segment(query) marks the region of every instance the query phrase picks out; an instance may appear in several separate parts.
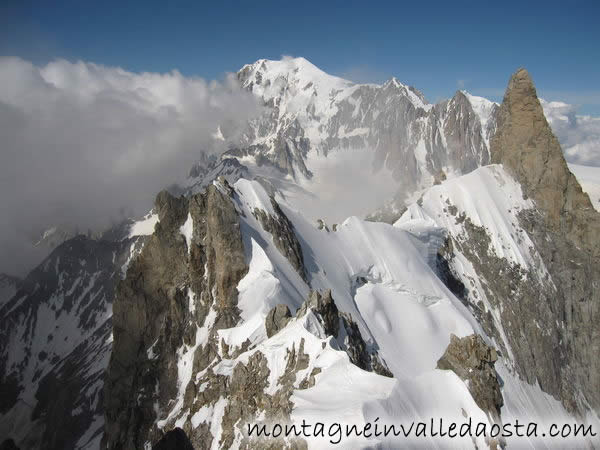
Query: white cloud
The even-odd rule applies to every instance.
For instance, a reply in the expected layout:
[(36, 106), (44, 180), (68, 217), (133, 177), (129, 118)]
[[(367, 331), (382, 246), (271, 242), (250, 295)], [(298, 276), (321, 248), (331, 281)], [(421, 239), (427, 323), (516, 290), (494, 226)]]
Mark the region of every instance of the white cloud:
[(234, 75), (229, 75), (221, 82), (185, 77), (176, 71), (164, 74), (128, 72), (122, 69), (81, 62), (71, 63), (60, 59), (40, 68), (20, 58), (4, 58), (0, 59), (0, 184), (0, 255), (0, 272), (19, 273), (31, 263), (23, 243), (45, 227), (64, 224), (94, 229), (103, 228), (126, 213), (140, 214), (150, 207), (157, 191), (185, 176), (186, 169), (198, 158), (199, 150), (219, 152), (225, 144), (211, 137), (221, 122), (243, 123), (258, 110), (254, 97), (238, 88)]
[(571, 163), (593, 166), (600, 166), (600, 118), (576, 114), (576, 107), (562, 102), (553, 101), (551, 102), (541, 99), (542, 106), (547, 119), (560, 142), (567, 161)]

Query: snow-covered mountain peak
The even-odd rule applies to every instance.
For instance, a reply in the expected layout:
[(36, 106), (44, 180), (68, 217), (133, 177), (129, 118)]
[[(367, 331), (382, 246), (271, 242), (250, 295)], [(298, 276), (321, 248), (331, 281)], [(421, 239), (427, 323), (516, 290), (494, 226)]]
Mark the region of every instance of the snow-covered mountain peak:
[(399, 81), (396, 77), (393, 77), (386, 82), (380, 87), (385, 91), (389, 89), (395, 89), (402, 95), (406, 96), (416, 108), (420, 108), (429, 111), (434, 105), (429, 103), (425, 98), (424, 94), (412, 86), (407, 85)]
[(402, 193), (401, 197), (431, 185), (438, 177), (465, 173), (489, 161), (488, 141), (495, 128), (493, 117), (494, 107), (483, 103), (483, 99), (472, 97), (478, 107), (476, 112), (467, 97), (459, 92), (453, 99), (436, 104), (429, 104), (421, 92), (393, 77), (383, 84), (359, 84), (327, 74), (305, 59), (284, 57), (281, 61), (261, 60), (243, 67), (237, 75), (241, 85), (259, 98), (266, 106), (265, 114), (250, 122), (239, 147), (227, 153), (227, 157), (237, 157), (243, 165), (265, 166), (269, 165), (298, 180), (298, 174), (309, 180), (316, 170), (315, 161), (334, 152), (353, 150), (368, 150), (373, 157), (364, 167), (372, 167), (375, 172), (385, 168), (392, 175)]
[(244, 86), (252, 80), (261, 84), (263, 79), (272, 81), (277, 78), (281, 77), (293, 80), (311, 82), (327, 82), (342, 87), (355, 84), (350, 81), (334, 76), (330, 75), (323, 71), (306, 59), (302, 57), (284, 57), (280, 60), (276, 60), (260, 59), (253, 63), (243, 66), (239, 73), (246, 73), (250, 74), (244, 82)]
[(326, 73), (304, 58), (300, 57), (296, 58), (284, 57), (280, 60), (273, 60), (261, 59), (252, 64), (246, 65), (238, 72), (243, 87), (248, 88), (265, 99), (266, 101), (280, 93), (282, 89), (291, 89), (293, 94), (298, 95), (297, 90), (311, 94), (316, 93), (321, 96), (327, 96), (334, 91), (343, 90), (353, 86), (352, 82)]
[(482, 127), (486, 127), (485, 126), (493, 116), (495, 109), (500, 106), (498, 103), (494, 102), (483, 97), (477, 96), (471, 94), (465, 90), (460, 91), (465, 95), (471, 104), (475, 112), (479, 117), (482, 123)]
[(252, 64), (244, 66), (237, 75), (243, 87), (249, 90), (259, 97), (268, 105), (279, 108), (279, 119), (285, 118), (291, 121), (297, 117), (306, 125), (312, 117), (318, 120), (331, 117), (337, 110), (336, 103), (351, 94), (357, 85), (349, 81), (327, 74), (304, 58), (293, 58), (285, 57), (278, 61), (262, 59)]

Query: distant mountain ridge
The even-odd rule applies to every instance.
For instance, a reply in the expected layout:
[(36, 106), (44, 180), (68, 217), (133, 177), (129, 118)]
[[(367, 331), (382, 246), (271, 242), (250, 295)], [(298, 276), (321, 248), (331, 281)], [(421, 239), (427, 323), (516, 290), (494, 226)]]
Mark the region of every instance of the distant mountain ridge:
[(385, 168), (391, 171), (398, 183), (407, 189), (430, 186), (441, 172), (465, 173), (489, 162), (489, 139), (495, 129), (495, 115), (497, 104), (458, 90), (453, 98), (434, 105), (427, 102), (423, 94), (413, 87), (405, 85), (393, 78), (381, 85), (371, 84), (357, 84), (325, 73), (303, 58), (285, 58), (280, 61), (261, 60), (243, 67), (237, 75), (243, 87), (258, 96), (270, 108), (259, 119), (251, 121), (239, 149), (229, 154), (243, 159), (251, 156), (264, 160), (289, 175), (311, 177), (310, 166), (306, 162), (309, 151), (325, 154), (349, 148), (367, 148), (374, 152), (373, 170)]

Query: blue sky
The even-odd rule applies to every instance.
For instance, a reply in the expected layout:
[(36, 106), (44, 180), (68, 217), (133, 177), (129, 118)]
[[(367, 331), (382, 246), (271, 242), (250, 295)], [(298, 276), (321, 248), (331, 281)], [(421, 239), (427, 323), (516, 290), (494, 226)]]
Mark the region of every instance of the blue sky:
[(434, 1), (355, 2), (351, 1), (287, 2), (279, 1), (211, 2), (108, 2), (75, 1), (65, 2), (37, 2), (4, 0), (0, 8), (0, 55), (19, 56), (39, 64), (57, 58), (88, 61), (135, 71), (168, 71), (176, 69), (187, 75), (195, 75), (210, 79), (222, 77), (224, 72), (237, 70), (244, 64), (260, 58), (278, 59), (281, 55), (304, 56), (325, 71), (359, 81), (381, 82), (393, 75), (403, 82), (417, 86), (431, 102), (450, 96), (458, 87), (499, 101), (509, 76), (517, 67), (525, 66), (533, 76), (541, 96), (580, 105), (579, 112), (600, 115), (600, 1), (549, 2), (519, 1), (486, 2)]

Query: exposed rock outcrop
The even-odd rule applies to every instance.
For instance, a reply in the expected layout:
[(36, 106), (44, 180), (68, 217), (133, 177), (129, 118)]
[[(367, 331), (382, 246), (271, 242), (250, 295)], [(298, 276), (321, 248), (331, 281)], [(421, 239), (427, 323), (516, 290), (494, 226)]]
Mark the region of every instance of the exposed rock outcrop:
[(498, 129), (491, 142), (492, 162), (503, 164), (521, 184), (525, 195), (534, 199), (538, 207), (544, 214), (544, 224), (549, 231), (564, 234), (567, 239), (586, 252), (597, 255), (600, 244), (600, 213), (595, 211), (587, 195), (582, 190), (578, 181), (568, 168), (559, 143), (548, 124), (531, 78), (525, 69), (519, 69), (511, 78), (498, 114)]
[[(307, 299), (296, 312), (295, 318), (299, 319), (310, 313), (314, 314), (322, 326), (326, 336), (333, 336), (339, 348), (347, 353), (352, 363), (365, 370), (372, 371), (381, 375), (391, 377), (392, 375), (385, 362), (379, 355), (376, 349), (369, 346), (363, 338), (357, 325), (348, 314), (340, 312), (335, 304), (330, 289), (321, 294), (317, 291), (312, 291)], [(280, 304), (271, 309), (265, 320), (265, 326), (269, 338), (284, 328), (292, 319), (289, 309), (286, 305)]]
[(295, 234), (294, 227), (273, 197), (270, 198), (272, 208), (275, 214), (273, 215), (259, 208), (255, 208), (253, 214), (260, 222), (263, 228), (272, 235), (274, 244), (277, 248), (288, 260), (301, 277), (306, 281), (306, 274), (301, 246)]
[(16, 445), (13, 439), (5, 439), (0, 445), (0, 450), (20, 450)]
[[(113, 311), (114, 343), (105, 386), (106, 443), (108, 448), (142, 448), (147, 441), (157, 441), (161, 437), (160, 430), (152, 427), (161, 411), (172, 411), (178, 407), (172, 403), (193, 397), (195, 384), (184, 379), (176, 360), (183, 359), (198, 372), (204, 370), (218, 354), (217, 330), (234, 326), (240, 318), (237, 303), (237, 284), (247, 271), (238, 215), (230, 198), (231, 192), (227, 187), (210, 185), (205, 193), (186, 198), (175, 198), (166, 192), (161, 192), (157, 197), (155, 204), (160, 220), (141, 254), (129, 267), (126, 278), (118, 287)], [(210, 337), (205, 345), (200, 345), (199, 338), (204, 331)]]
[(362, 369), (375, 372), (381, 375), (391, 377), (392, 375), (385, 362), (379, 355), (376, 348), (370, 348), (364, 340), (357, 325), (348, 314), (339, 311), (333, 299), (331, 290), (327, 290), (322, 294), (317, 291), (312, 291), (309, 296), (296, 313), (297, 318), (301, 317), (310, 312), (315, 313), (321, 322), (325, 331), (326, 335), (335, 337), (340, 349), (345, 351), (349, 355), (351, 362)]
[(176, 428), (166, 433), (152, 448), (152, 450), (195, 450), (184, 431), (180, 428)]
[[(511, 78), (498, 117), (498, 130), (491, 142), (492, 161), (503, 164), (522, 185), (524, 194), (534, 200), (537, 210), (522, 211), (519, 216), (520, 222), (529, 235), (545, 264), (551, 279), (543, 281), (545, 286), (554, 285), (555, 291), (520, 298), (521, 308), (529, 313), (520, 316), (513, 325), (527, 330), (536, 326), (529, 320), (530, 313), (536, 316), (541, 307), (549, 309), (551, 322), (558, 325), (552, 329), (553, 345), (536, 350), (529, 361), (521, 361), (527, 372), (534, 373), (543, 389), (561, 399), (570, 410), (583, 410), (590, 406), (598, 411), (600, 407), (600, 330), (598, 319), (600, 307), (600, 214), (594, 210), (587, 194), (583, 193), (579, 184), (565, 162), (559, 143), (546, 120), (532, 81), (526, 70), (520, 69)], [(544, 359), (544, 354), (550, 354), (554, 362), (540, 366), (536, 358)], [(524, 342), (513, 342), (514, 346), (524, 345)], [(531, 338), (528, 345), (534, 344), (536, 340)]]
[(75, 448), (77, 443), (91, 445), (103, 431), (101, 394), (104, 374), (110, 352), (111, 320), (110, 312), (115, 287), (127, 262), (142, 243), (136, 238), (114, 241), (90, 239), (83, 234), (59, 244), (45, 260), (17, 285), (16, 293), (0, 307), (0, 416), (0, 437), (13, 439), (20, 449), (54, 449)]
[(498, 378), (494, 368), (494, 365), (498, 358), (496, 350), (485, 343), (481, 336), (475, 334), (461, 338), (451, 334), (450, 342), (443, 356), (438, 360), (437, 368), (444, 370), (450, 370), (457, 374), (462, 380), (466, 382), (470, 393), (479, 407), (490, 416), (495, 423), (501, 423), (501, 408), (503, 404), (503, 399)]
[(291, 318), (291, 313), (287, 305), (278, 304), (269, 312), (265, 320), (265, 325), (267, 337), (271, 337), (279, 331), (285, 327), (285, 326)]

